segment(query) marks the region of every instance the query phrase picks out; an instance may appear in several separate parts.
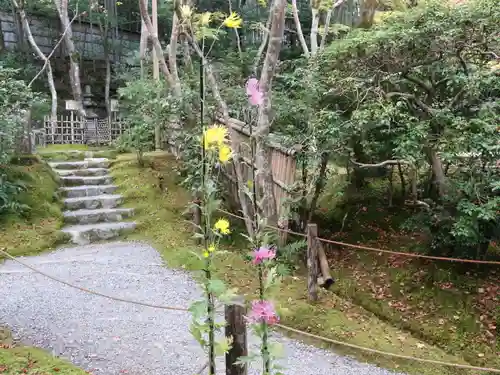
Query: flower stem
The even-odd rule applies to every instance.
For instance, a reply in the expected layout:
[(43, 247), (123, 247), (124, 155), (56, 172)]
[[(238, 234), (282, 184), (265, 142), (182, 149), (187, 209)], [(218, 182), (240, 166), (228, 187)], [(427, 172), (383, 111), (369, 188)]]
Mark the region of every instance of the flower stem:
[(207, 321), (209, 329), (208, 337), (209, 345), (209, 375), (216, 375), (215, 356), (215, 329), (214, 302), (213, 293), (210, 292), (209, 287), (209, 282), (211, 279), (211, 269), (210, 271), (211, 263), (210, 258), (207, 258), (205, 266), (206, 287), (205, 287), (207, 298)]
[[(261, 324), (262, 332), (262, 339), (261, 352), (263, 363), (263, 375), (270, 375), (270, 366), (271, 368), (270, 360), (270, 356), (268, 344), (268, 325), (264, 320)], [(263, 301), (265, 300), (264, 291), (265, 293), (264, 286), (264, 279), (263, 268), (262, 264), (259, 264), (258, 269), (259, 284), (259, 288), (260, 300)]]

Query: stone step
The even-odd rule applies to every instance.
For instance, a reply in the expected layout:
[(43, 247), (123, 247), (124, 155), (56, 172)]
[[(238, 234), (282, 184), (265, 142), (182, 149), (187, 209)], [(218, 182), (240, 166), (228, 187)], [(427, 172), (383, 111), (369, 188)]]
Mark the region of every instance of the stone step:
[(92, 185), (111, 185), (113, 180), (112, 177), (108, 175), (102, 176), (64, 176), (60, 178), (63, 185), (66, 186), (71, 186)]
[(105, 158), (88, 158), (81, 161), (70, 161), (54, 162), (50, 162), (49, 165), (54, 169), (67, 169), (72, 170), (76, 169), (97, 168), (108, 168), (110, 164), (109, 159)]
[(91, 197), (108, 194), (112, 194), (119, 188), (115, 185), (82, 185), (84, 186), (68, 187), (61, 187), (59, 190), (62, 196), (69, 198), (86, 197)]
[(106, 168), (87, 168), (85, 169), (76, 169), (72, 170), (58, 169), (54, 169), (54, 170), (58, 175), (62, 177), (69, 176), (103, 176), (108, 174), (109, 170)]
[(67, 210), (89, 209), (110, 208), (115, 208), (123, 202), (123, 196), (116, 194), (117, 195), (109, 194), (104, 194), (102, 195), (90, 196), (82, 197), (68, 198), (64, 199), (64, 205)]
[(102, 222), (118, 222), (130, 217), (133, 215), (134, 211), (132, 208), (105, 208), (101, 209), (81, 209), (73, 211), (67, 211), (63, 213), (66, 223), (81, 224), (90, 224)]
[(94, 242), (110, 239), (116, 237), (125, 232), (133, 230), (136, 226), (136, 222), (117, 222), (115, 223), (103, 223), (79, 225), (74, 225), (63, 227), (62, 232), (70, 235), (72, 243), (79, 245), (85, 245)]

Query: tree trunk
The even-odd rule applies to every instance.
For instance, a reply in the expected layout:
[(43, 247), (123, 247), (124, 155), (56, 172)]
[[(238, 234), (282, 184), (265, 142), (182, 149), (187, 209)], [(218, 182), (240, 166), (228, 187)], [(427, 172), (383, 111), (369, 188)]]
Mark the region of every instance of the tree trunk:
[(146, 26), (144, 21), (142, 19), (141, 23), (141, 27), (140, 48), (140, 53), (141, 79), (144, 79), (146, 75), (145, 71), (146, 55), (148, 40), (148, 34)]
[(255, 135), (256, 145), (256, 165), (258, 173), (257, 185), (261, 193), (260, 202), (262, 213), (270, 225), (277, 222), (277, 209), (274, 196), (274, 183), (272, 174), (270, 150), (266, 143), (270, 132), (270, 121), (272, 105), (271, 100), (271, 90), (272, 82), (278, 60), (283, 38), (287, 1), (285, 0), (277, 0), (274, 7), (272, 24), (269, 36), (269, 41), (267, 51), (262, 70), (262, 74), (259, 81), (259, 89), (263, 95), (263, 103), (259, 108), (257, 124)]
[(320, 195), (325, 185), (325, 181), (329, 156), (328, 152), (321, 155), (320, 171), (316, 181), (315, 188), (309, 209), (308, 218), (308, 223), (311, 222), (315, 211), (316, 211), (317, 203)]
[(432, 167), (433, 175), (434, 176), (433, 181), (437, 191), (438, 197), (442, 197), (446, 193), (447, 189), (446, 184), (446, 178), (443, 167), (442, 162), (439, 156), (434, 148), (429, 148), (428, 153), (429, 161)]
[(166, 80), (173, 92), (175, 97), (179, 99), (182, 97), (181, 87), (179, 82), (175, 80), (175, 79), (166, 63), (163, 50), (157, 34), (154, 30), (153, 25), (149, 16), (148, 13), (146, 2), (145, 0), (140, 0), (139, 3), (141, 16), (142, 20), (145, 24), (147, 30), (152, 41), (154, 52), (157, 57), (159, 62), (160, 68)]
[(317, 8), (314, 4), (311, 8), (312, 14), (312, 19), (310, 35), (311, 51), (311, 55), (314, 56), (317, 54), (318, 48), (318, 31), (320, 18), (319, 5), (319, 3)]
[(85, 110), (83, 107), (83, 96), (81, 86), (80, 73), (80, 69), (77, 56), (77, 52), (72, 39), (72, 32), (69, 18), (68, 17), (68, 0), (54, 0), (60, 19), (63, 31), (65, 31), (64, 38), (65, 47), (70, 59), (70, 69), (69, 73), (72, 91), (74, 99), (78, 104), (79, 108), (78, 112), (84, 119), (86, 116)]
[(402, 168), (401, 163), (399, 163), (397, 164), (398, 168), (398, 171), (401, 183), (401, 195), (403, 200), (405, 199), (406, 193), (406, 182), (404, 176), (404, 174)]
[(292, 0), (292, 12), (299, 40), (302, 47), (303, 52), (307, 59), (308, 57), (309, 59), (310, 55), (309, 50), (303, 33), (298, 12), (297, 4), (296, 0)]
[(50, 119), (53, 135), (55, 132), (56, 125), (57, 119), (57, 107), (58, 99), (54, 81), (53, 73), (49, 59), (45, 55), (40, 49), (36, 43), (31, 31), (24, 9), (20, 8), (16, 0), (13, 0), (13, 4), (17, 10), (20, 18), (22, 27), (28, 39), (29, 43), (39, 58), (43, 60), (46, 66), (47, 76), (47, 80), (49, 88), (51, 95), (51, 115)]

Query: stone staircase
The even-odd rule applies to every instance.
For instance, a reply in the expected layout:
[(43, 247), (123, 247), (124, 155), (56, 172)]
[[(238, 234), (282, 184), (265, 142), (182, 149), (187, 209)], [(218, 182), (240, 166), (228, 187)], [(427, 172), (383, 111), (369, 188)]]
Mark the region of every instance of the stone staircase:
[(93, 158), (91, 153), (86, 153), (84, 160), (76, 161), (49, 162), (49, 164), (60, 177), (62, 185), (60, 192), (64, 198), (63, 202), (65, 207), (64, 218), (66, 226), (61, 229), (70, 236), (73, 243), (83, 245), (98, 241), (114, 238), (126, 231), (133, 230), (137, 223), (123, 220), (132, 216), (135, 211), (131, 208), (118, 208), (123, 202), (123, 197), (116, 193), (117, 186), (113, 184), (113, 180), (109, 173), (110, 159), (102, 158)]

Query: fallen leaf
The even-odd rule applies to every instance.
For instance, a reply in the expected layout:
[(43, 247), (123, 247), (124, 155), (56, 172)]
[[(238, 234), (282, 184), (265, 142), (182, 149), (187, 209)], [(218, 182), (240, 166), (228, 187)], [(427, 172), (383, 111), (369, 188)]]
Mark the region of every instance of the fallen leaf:
[(421, 343), (416, 343), (416, 347), (419, 349), (421, 349), (425, 347), (425, 345)]

